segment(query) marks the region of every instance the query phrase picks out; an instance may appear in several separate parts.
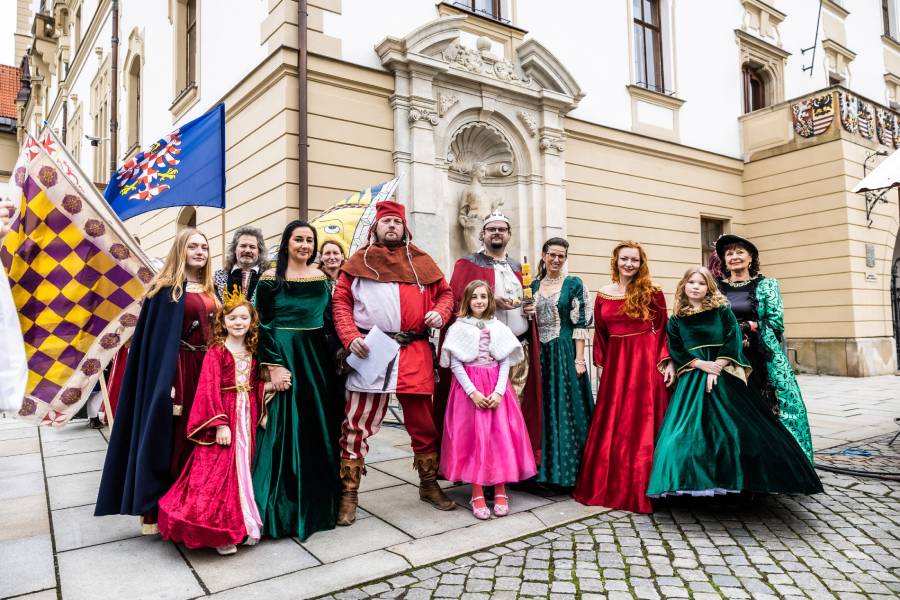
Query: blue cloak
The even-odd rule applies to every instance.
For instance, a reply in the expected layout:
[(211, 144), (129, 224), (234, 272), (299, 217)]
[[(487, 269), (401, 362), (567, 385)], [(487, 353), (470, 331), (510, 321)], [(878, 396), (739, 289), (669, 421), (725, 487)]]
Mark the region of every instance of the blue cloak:
[(171, 300), (171, 288), (163, 288), (156, 295), (144, 301), (129, 352), (95, 508), (95, 516), (118, 514), (140, 515), (154, 508), (173, 483), (170, 470), (174, 423), (171, 392), (176, 372), (185, 302), (185, 295), (178, 301)]

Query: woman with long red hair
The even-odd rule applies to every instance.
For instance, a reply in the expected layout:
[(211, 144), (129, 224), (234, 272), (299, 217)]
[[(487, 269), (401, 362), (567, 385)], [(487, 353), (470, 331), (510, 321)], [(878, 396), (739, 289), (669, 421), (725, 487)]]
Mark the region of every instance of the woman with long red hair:
[(652, 512), (651, 502), (646, 493), (651, 470), (655, 436), (661, 424), (669, 399), (668, 387), (675, 381), (675, 370), (669, 357), (666, 332), (667, 314), (664, 293), (652, 282), (646, 252), (638, 242), (622, 241), (613, 250), (610, 265), (612, 282), (598, 291), (594, 309), (595, 323), (593, 360), (598, 369), (600, 380), (595, 409), (575, 490), (572, 496), (581, 503), (645, 513)]

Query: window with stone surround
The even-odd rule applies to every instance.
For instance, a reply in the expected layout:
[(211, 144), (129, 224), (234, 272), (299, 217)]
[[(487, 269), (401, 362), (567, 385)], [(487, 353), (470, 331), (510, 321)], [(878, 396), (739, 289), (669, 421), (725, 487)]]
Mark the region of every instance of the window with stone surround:
[(173, 30), (174, 50), (173, 54), (174, 66), (174, 98), (170, 110), (175, 121), (186, 112), (199, 98), (199, 55), (201, 19), (200, 0), (170, 0), (169, 5), (170, 12), (169, 17)]
[(701, 265), (708, 266), (709, 256), (715, 252), (715, 242), (725, 231), (726, 220), (708, 217), (701, 217)]
[(766, 107), (766, 82), (767, 76), (764, 69), (757, 65), (750, 63), (745, 63), (742, 68), (743, 90), (743, 112), (747, 113)]
[(77, 103), (71, 94), (69, 98), (75, 105), (71, 113), (67, 126), (67, 135), (66, 146), (70, 151), (76, 163), (80, 162), (81, 158), (81, 146), (83, 138), (83, 130), (82, 107), (81, 103)]
[(665, 77), (660, 0), (633, 0), (633, 35), (635, 70), (635, 84), (658, 92), (665, 93)]
[(100, 140), (93, 147), (94, 168), (93, 173), (94, 181), (100, 183), (106, 182), (109, 175), (109, 129), (110, 125), (109, 112), (110, 86), (109, 81), (110, 62), (107, 54), (91, 84), (91, 99), (92, 135)]

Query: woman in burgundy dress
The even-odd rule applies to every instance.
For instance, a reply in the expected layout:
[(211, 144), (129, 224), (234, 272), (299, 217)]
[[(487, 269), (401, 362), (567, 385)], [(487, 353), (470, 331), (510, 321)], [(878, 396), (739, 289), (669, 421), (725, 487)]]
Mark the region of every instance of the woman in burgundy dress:
[(594, 310), (595, 326), (593, 356), (600, 378), (596, 405), (573, 498), (582, 503), (638, 512), (652, 512), (651, 502), (646, 493), (651, 470), (655, 436), (661, 424), (669, 399), (667, 387), (675, 381), (675, 371), (668, 354), (666, 330), (667, 318), (665, 298), (661, 290), (651, 280), (646, 253), (637, 242), (622, 241), (614, 249), (611, 260), (612, 283), (598, 291)]
[(113, 428), (94, 515), (127, 514), (141, 516), (143, 534), (157, 534), (157, 502), (179, 475), (190, 455), (193, 445), (187, 438), (187, 424), (210, 334), (210, 323), (217, 306), (214, 294), (207, 239), (199, 230), (183, 229), (177, 236), (162, 268), (148, 287), (129, 351)]

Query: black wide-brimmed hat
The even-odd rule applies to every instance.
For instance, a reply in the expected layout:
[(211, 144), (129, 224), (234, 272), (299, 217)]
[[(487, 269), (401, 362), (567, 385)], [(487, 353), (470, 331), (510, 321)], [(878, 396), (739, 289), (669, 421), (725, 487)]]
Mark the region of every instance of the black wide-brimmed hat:
[(732, 234), (723, 234), (716, 240), (715, 247), (716, 253), (722, 263), (724, 269), (725, 259), (724, 254), (725, 248), (731, 245), (738, 244), (746, 248), (753, 258), (758, 260), (759, 254), (758, 250), (754, 244), (745, 238)]

